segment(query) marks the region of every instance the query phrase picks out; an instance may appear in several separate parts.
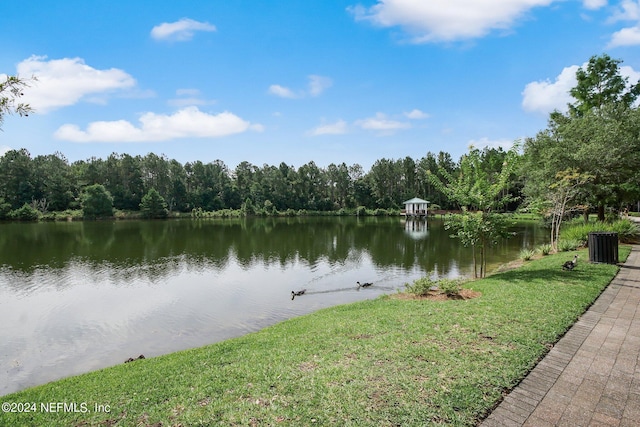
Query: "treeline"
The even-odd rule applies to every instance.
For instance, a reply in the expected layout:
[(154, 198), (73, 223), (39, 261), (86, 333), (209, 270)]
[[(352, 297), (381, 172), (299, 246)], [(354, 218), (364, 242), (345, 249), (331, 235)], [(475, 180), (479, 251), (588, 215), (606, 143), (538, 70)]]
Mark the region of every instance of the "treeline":
[[(245, 161), (231, 169), (221, 160), (205, 163), (198, 161), (182, 164), (176, 160), (150, 153), (145, 156), (112, 153), (107, 159), (98, 158), (69, 162), (61, 152), (33, 157), (26, 149), (7, 151), (0, 159), (0, 218), (7, 218), (11, 212), (28, 207), (41, 213), (81, 209), (82, 193), (88, 187), (99, 183), (111, 194), (114, 209), (126, 211), (139, 211), (142, 198), (154, 188), (163, 199), (169, 212), (216, 211), (227, 209), (239, 209), (248, 204), (255, 208), (281, 212), (287, 210), (330, 211), (363, 207), (370, 209), (401, 209), (403, 201), (417, 196), (428, 200), (444, 209), (459, 208), (428, 181), (426, 171), (442, 171), (454, 176), (459, 173), (459, 164), (447, 152), (429, 153), (417, 160), (407, 157), (400, 159), (379, 159), (366, 173), (361, 165), (331, 164), (324, 168), (318, 166), (312, 161), (297, 168), (286, 164), (257, 166)], [(482, 151), (482, 160), (488, 173), (499, 173), (506, 154), (502, 149), (488, 148)], [(518, 192), (518, 185), (514, 182), (514, 192)]]

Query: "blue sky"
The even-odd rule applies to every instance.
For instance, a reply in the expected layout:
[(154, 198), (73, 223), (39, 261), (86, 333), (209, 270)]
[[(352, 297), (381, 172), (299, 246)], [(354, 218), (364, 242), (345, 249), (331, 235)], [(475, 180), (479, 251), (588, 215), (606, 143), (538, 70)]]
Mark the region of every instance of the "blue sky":
[(0, 2), (0, 74), (39, 78), (24, 94), (37, 113), (25, 118), (7, 116), (0, 134), (0, 154), (9, 149), (26, 148), (33, 156), (61, 151), (70, 161), (107, 156), (112, 152), (144, 155), (151, 152), (184, 162), (222, 160), (231, 168), (245, 160), (257, 165), (285, 163), (298, 167), (312, 160), (321, 167), (333, 163), (361, 164), (366, 170), (379, 158), (423, 157), (427, 152), (449, 151), (456, 160), (471, 145), (509, 147), (515, 140), (532, 136), (545, 127), (549, 112), (571, 101), (567, 91), (575, 84), (575, 70), (592, 56), (604, 53), (623, 61), (623, 71), (634, 83), (640, 76), (640, 0), (384, 0), (372, 1), (312, 0), (216, 1), (184, 2), (148, 0)]

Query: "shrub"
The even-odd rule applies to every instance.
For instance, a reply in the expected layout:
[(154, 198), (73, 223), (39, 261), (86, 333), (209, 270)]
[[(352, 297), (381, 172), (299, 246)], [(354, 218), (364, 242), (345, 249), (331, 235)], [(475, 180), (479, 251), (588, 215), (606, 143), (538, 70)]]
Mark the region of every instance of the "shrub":
[(26, 202), (22, 207), (14, 210), (9, 213), (9, 217), (16, 220), (23, 221), (37, 221), (40, 216), (40, 212), (28, 204)]
[(552, 248), (551, 244), (543, 244), (539, 246), (538, 251), (544, 256), (549, 255), (552, 249)]
[(39, 219), (46, 221), (69, 221), (78, 220), (82, 219), (83, 215), (82, 210), (76, 209), (67, 209), (67, 210), (55, 212), (50, 212), (42, 215)]
[(580, 246), (586, 245), (588, 241), (588, 234), (591, 232), (614, 232), (618, 233), (619, 240), (623, 243), (633, 243), (637, 241), (640, 235), (640, 229), (637, 224), (627, 219), (621, 219), (611, 223), (595, 222), (586, 223), (579, 221), (573, 221), (565, 228), (561, 232), (562, 238), (568, 240), (575, 240), (581, 242)]
[(428, 294), (433, 288), (437, 287), (437, 282), (433, 280), (429, 277), (421, 277), (423, 278), (416, 279), (412, 284), (406, 283), (405, 285), (407, 292), (411, 293), (418, 296), (423, 296)]
[(575, 250), (579, 247), (583, 246), (585, 244), (581, 241), (572, 239), (561, 239), (558, 244), (558, 250), (562, 252), (571, 251)]
[[(226, 209), (221, 209), (213, 212), (214, 216), (218, 218), (230, 218), (235, 216), (235, 211), (231, 209), (225, 208)], [(240, 210), (237, 210), (238, 213), (237, 216), (241, 216)]]
[(10, 204), (5, 202), (3, 198), (0, 197), (0, 220), (6, 219), (9, 218), (11, 210), (11, 206)]
[(278, 212), (274, 204), (269, 200), (265, 200), (263, 204), (263, 214), (267, 216), (273, 216), (278, 214)]
[(438, 288), (449, 297), (454, 296), (458, 296), (461, 290), (462, 280), (460, 279), (447, 279), (445, 278), (438, 281)]
[(535, 254), (535, 250), (534, 250), (526, 248), (524, 249), (522, 249), (519, 254), (519, 258), (525, 261), (529, 261)]
[(618, 233), (619, 240), (623, 243), (637, 243), (640, 236), (640, 227), (634, 222), (627, 219), (616, 221), (611, 224), (611, 231)]
[(423, 277), (416, 280), (412, 284), (406, 283), (405, 285), (407, 292), (411, 293), (418, 296), (424, 296), (429, 294), (429, 292), (437, 289), (448, 296), (456, 296), (460, 293), (463, 280), (459, 279), (451, 279), (443, 278), (436, 281), (428, 277)]
[(251, 216), (256, 215), (257, 211), (251, 199), (247, 198), (241, 206), (241, 210), (244, 216)]
[(588, 238), (588, 233), (596, 231), (605, 231), (604, 229), (609, 227), (608, 224), (592, 222), (587, 223), (581, 222), (572, 224), (561, 231), (561, 236), (563, 240), (579, 241), (582, 245), (586, 245)]

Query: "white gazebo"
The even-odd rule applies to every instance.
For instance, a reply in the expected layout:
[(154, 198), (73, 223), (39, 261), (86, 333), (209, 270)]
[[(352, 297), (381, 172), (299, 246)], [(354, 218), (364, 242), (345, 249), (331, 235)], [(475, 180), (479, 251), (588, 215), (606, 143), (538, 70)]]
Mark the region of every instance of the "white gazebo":
[(404, 202), (405, 208), (402, 213), (403, 215), (408, 216), (427, 216), (427, 209), (430, 202), (416, 197), (411, 199)]

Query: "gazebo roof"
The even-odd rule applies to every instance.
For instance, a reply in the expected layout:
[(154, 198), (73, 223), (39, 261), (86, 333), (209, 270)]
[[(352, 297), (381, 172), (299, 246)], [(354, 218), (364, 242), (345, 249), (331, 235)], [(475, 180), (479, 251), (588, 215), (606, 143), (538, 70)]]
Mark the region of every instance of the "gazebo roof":
[(420, 204), (429, 203), (431, 202), (415, 197), (411, 199), (404, 202), (402, 203), (405, 204)]

